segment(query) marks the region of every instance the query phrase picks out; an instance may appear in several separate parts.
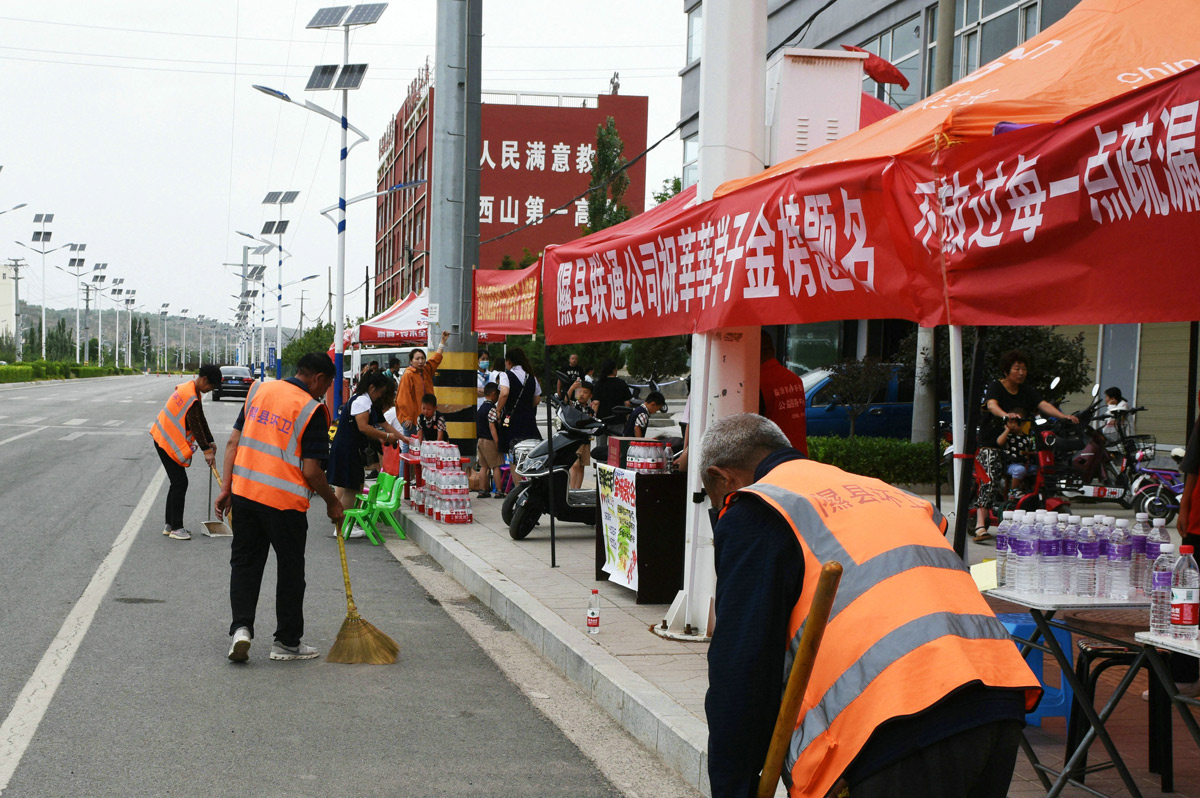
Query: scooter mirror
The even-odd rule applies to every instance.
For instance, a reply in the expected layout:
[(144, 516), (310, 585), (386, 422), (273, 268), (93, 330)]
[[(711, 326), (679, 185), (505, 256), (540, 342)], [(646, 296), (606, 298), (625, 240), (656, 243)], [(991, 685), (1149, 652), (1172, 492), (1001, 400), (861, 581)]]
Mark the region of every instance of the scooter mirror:
[(1050, 389), (1053, 390), (1057, 388), (1061, 381), (1061, 377), (1055, 376), (1052, 380), (1050, 384)]
[(1094, 399), (1098, 395), (1100, 387), (1098, 382), (1094, 384), (1091, 390), (1091, 395)]

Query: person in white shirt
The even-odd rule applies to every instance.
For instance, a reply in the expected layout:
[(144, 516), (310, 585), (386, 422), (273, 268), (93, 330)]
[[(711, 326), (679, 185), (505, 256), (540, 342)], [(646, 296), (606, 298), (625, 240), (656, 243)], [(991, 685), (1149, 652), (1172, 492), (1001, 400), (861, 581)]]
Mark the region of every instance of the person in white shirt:
[(1118, 413), (1129, 410), (1129, 406), (1118, 387), (1114, 386), (1105, 390), (1105, 399), (1108, 416), (1104, 420), (1104, 424), (1101, 431), (1105, 438), (1112, 443), (1119, 439), (1119, 423), (1127, 423), (1127, 419), (1112, 415), (1114, 412)]
[(487, 350), (480, 350), (478, 354), (477, 387), (477, 408), (481, 407), (485, 401), (484, 394), (484, 387), (490, 382), (497, 383), (501, 372), (490, 370), (490, 357)]

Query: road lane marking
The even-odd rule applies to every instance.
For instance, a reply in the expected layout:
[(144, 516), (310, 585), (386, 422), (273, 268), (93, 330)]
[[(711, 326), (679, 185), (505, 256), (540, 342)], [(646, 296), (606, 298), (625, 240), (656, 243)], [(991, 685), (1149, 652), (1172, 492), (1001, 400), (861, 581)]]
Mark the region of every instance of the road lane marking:
[(60, 441), (72, 441), (82, 437), (87, 434), (86, 432), (76, 431), (58, 439)]
[(146, 404), (158, 404), (158, 400), (147, 400), (142, 403)]
[(36, 428), (0, 441), (0, 446), (43, 430), (46, 427), (38, 427)]
[(27, 424), (36, 424), (42, 421), (47, 417), (41, 417), (35, 416), (23, 419), (22, 419), (20, 423)]
[(84, 418), (75, 418), (67, 421), (63, 422), (63, 426), (78, 426), (86, 423), (88, 419)]
[(36, 733), (42, 719), (94, 618), (103, 598), (110, 588), (152, 506), (156, 495), (164, 483), (166, 471), (157, 471), (125, 525), (116, 538), (109, 552), (97, 569), (87, 587), (71, 611), (14, 703), (13, 708), (0, 728), (0, 796), (6, 790), (19, 763)]
[(130, 403), (134, 400), (128, 399), (123, 399), (118, 401), (121, 403)]
[(126, 422), (123, 420), (110, 420), (105, 422), (100, 426), (107, 427), (115, 427), (123, 425)]
[(94, 403), (102, 403), (110, 401), (108, 399), (100, 398), (95, 398), (91, 400)]

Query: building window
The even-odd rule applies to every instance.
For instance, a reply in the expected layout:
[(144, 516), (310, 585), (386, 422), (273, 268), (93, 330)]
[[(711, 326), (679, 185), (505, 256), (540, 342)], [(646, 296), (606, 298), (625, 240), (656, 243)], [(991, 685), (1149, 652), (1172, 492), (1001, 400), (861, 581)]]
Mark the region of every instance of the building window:
[(687, 63), (690, 64), (698, 60), (701, 56), (703, 33), (702, 6), (698, 6), (687, 14)]
[(909, 80), (909, 89), (903, 89), (897, 84), (880, 85), (864, 75), (862, 91), (900, 110), (919, 100), (921, 27), (919, 16), (915, 15), (859, 46), (894, 64)]
[(693, 135), (683, 139), (683, 164), (681, 182), (681, 188), (685, 189), (694, 184), (698, 181), (698, 156), (699, 152), (698, 135)]

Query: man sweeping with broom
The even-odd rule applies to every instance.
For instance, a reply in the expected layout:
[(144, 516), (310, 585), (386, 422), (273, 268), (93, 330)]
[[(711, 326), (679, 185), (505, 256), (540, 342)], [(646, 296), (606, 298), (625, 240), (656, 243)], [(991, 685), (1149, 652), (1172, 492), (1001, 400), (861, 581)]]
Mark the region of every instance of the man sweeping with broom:
[(335, 368), (326, 353), (309, 353), (300, 358), (295, 378), (253, 384), (226, 447), (221, 492), (214, 505), (219, 516), (232, 506), (238, 518), (231, 550), (230, 602), (232, 611), (230, 661), (246, 662), (254, 632), (254, 616), (268, 551), (274, 548), (278, 568), (275, 639), (269, 655), (271, 660), (284, 661), (316, 658), (318, 650), (303, 643), (304, 560), (309, 498), (314, 493), (325, 500), (329, 520), (340, 528), (344, 509), (327, 482), (321, 461), (328, 457), (329, 414), (321, 400), (333, 382)]

